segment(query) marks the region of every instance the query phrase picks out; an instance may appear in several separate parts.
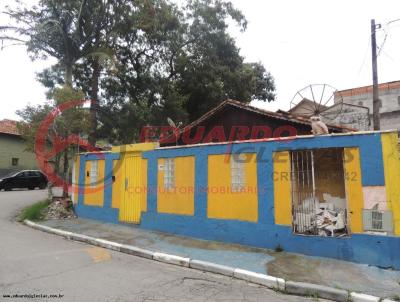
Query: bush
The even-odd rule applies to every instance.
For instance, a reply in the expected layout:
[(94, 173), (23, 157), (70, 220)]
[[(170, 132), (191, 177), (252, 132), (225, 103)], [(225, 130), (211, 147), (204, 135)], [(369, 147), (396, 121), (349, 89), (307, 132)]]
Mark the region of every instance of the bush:
[(46, 215), (46, 210), (49, 204), (49, 200), (45, 200), (34, 203), (23, 210), (19, 216), (19, 221), (22, 221), (26, 219), (34, 221), (40, 221), (44, 219)]

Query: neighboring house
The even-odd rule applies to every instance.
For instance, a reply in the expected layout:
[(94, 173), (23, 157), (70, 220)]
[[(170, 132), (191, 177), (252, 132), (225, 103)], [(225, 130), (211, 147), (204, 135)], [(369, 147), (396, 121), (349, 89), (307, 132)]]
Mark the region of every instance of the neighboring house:
[[(203, 143), (235, 141), (240, 141), (244, 140), (277, 137), (300, 135), (311, 135), (311, 128), (309, 118), (294, 115), (287, 113), (274, 112), (255, 107), (242, 102), (228, 99), (206, 113), (198, 119), (185, 127), (181, 131), (176, 142), (174, 139), (165, 141), (160, 140), (160, 146), (175, 145), (185, 145)], [(329, 131), (335, 133), (352, 131), (353, 129), (328, 124)]]
[(276, 112), (288, 115), (289, 114), (308, 118), (314, 115), (318, 112), (324, 122), (328, 124), (340, 126), (358, 130), (370, 130), (371, 126), (370, 119), (370, 112), (368, 107), (337, 101), (334, 105), (328, 106), (321, 105), (305, 98), (289, 110), (285, 111), (280, 109)]
[[(380, 125), (382, 130), (396, 129), (400, 131), (400, 81), (393, 81), (395, 82), (390, 82), (379, 84), (378, 87), (380, 103)], [(372, 117), (373, 109), (373, 103), (372, 86), (366, 86), (338, 91), (335, 96), (335, 103), (340, 102), (341, 99), (345, 103), (354, 105), (367, 107), (369, 109), (370, 123), (370, 129), (373, 129), (373, 121)]]
[(370, 112), (368, 107), (341, 102), (338, 102), (324, 110), (321, 114), (324, 121), (331, 123), (335, 125), (339, 125), (363, 131), (370, 130), (371, 127)]
[(12, 120), (5, 119), (0, 121), (0, 175), (3, 175), (13, 171), (24, 169), (36, 169), (37, 167), (36, 161), (34, 153), (26, 151), (26, 146), (24, 141), (17, 128), (17, 122)]
[(323, 111), (328, 108), (328, 107), (305, 98), (302, 100), (296, 105), (289, 110), (287, 112), (293, 115), (297, 115), (304, 116), (308, 117), (313, 115), (316, 111), (319, 112)]

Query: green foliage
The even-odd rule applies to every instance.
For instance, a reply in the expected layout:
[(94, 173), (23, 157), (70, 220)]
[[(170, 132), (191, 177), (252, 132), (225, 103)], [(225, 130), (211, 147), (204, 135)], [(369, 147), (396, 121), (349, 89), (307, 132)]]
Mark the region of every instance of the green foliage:
[[(37, 150), (36, 142), (36, 138), (40, 130), (42, 123), (47, 123), (50, 118), (54, 118), (47, 129), (46, 137), (45, 150), (50, 153), (55, 148), (55, 144), (66, 140), (72, 135), (83, 135), (89, 132), (90, 124), (89, 112), (81, 105), (68, 109), (62, 112), (54, 110), (61, 104), (74, 100), (82, 100), (84, 96), (83, 92), (64, 85), (62, 88), (55, 88), (50, 92), (53, 100), (48, 102), (44, 105), (38, 105), (36, 106), (28, 105), (23, 109), (16, 112), (23, 119), (17, 125), (21, 134), (26, 141), (27, 150), (33, 151)], [(51, 157), (44, 159), (53, 162), (55, 173), (61, 176), (66, 180), (68, 179), (69, 167), (69, 161), (77, 151), (76, 146), (72, 145), (66, 146)], [(67, 188), (64, 186), (64, 196), (67, 196)], [(57, 112), (57, 114), (52, 113)]]
[(18, 218), (19, 221), (29, 220), (34, 221), (40, 221), (44, 219), (46, 215), (46, 211), (49, 204), (49, 200), (44, 200), (35, 203), (25, 208), (20, 214)]
[[(137, 142), (141, 126), (148, 125), (165, 125), (167, 116), (175, 121), (186, 123), (192, 121), (225, 99), (230, 98), (245, 102), (253, 100), (274, 101), (274, 79), (261, 63), (249, 63), (244, 61), (234, 40), (228, 33), (228, 25), (234, 23), (244, 32), (247, 25), (244, 15), (229, 2), (218, 0), (189, 0), (181, 8), (169, 0), (118, 0), (112, 1), (78, 0), (64, 1), (42, 0), (38, 6), (29, 10), (19, 9), (10, 11), (10, 15), (22, 25), (13, 29), (25, 38), (32, 57), (43, 55), (57, 57), (58, 63), (38, 74), (39, 81), (50, 89), (49, 97), (53, 97), (55, 88), (65, 83), (82, 91), (87, 98), (100, 101), (92, 107), (91, 133), (96, 132), (97, 139), (108, 138), (112, 144)], [(96, 116), (95, 110), (110, 113)], [(118, 118), (113, 120), (110, 115)]]

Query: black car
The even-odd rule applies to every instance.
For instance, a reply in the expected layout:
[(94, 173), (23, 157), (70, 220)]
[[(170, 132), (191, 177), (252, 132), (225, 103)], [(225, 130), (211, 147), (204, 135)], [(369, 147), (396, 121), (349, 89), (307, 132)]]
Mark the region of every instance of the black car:
[(27, 189), (32, 190), (37, 187), (41, 189), (46, 188), (48, 182), (47, 178), (41, 171), (37, 170), (22, 170), (24, 171), (14, 172), (4, 177), (0, 177), (0, 190), (9, 191), (14, 188), (29, 188)]

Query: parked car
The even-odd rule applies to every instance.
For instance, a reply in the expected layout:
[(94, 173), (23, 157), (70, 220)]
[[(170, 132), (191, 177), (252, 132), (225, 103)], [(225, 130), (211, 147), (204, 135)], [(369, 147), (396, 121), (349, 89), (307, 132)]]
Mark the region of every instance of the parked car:
[(9, 191), (14, 188), (29, 188), (27, 189), (32, 190), (37, 187), (41, 189), (46, 188), (48, 182), (47, 178), (41, 171), (37, 170), (22, 170), (24, 171), (14, 172), (4, 177), (0, 177), (0, 190)]

